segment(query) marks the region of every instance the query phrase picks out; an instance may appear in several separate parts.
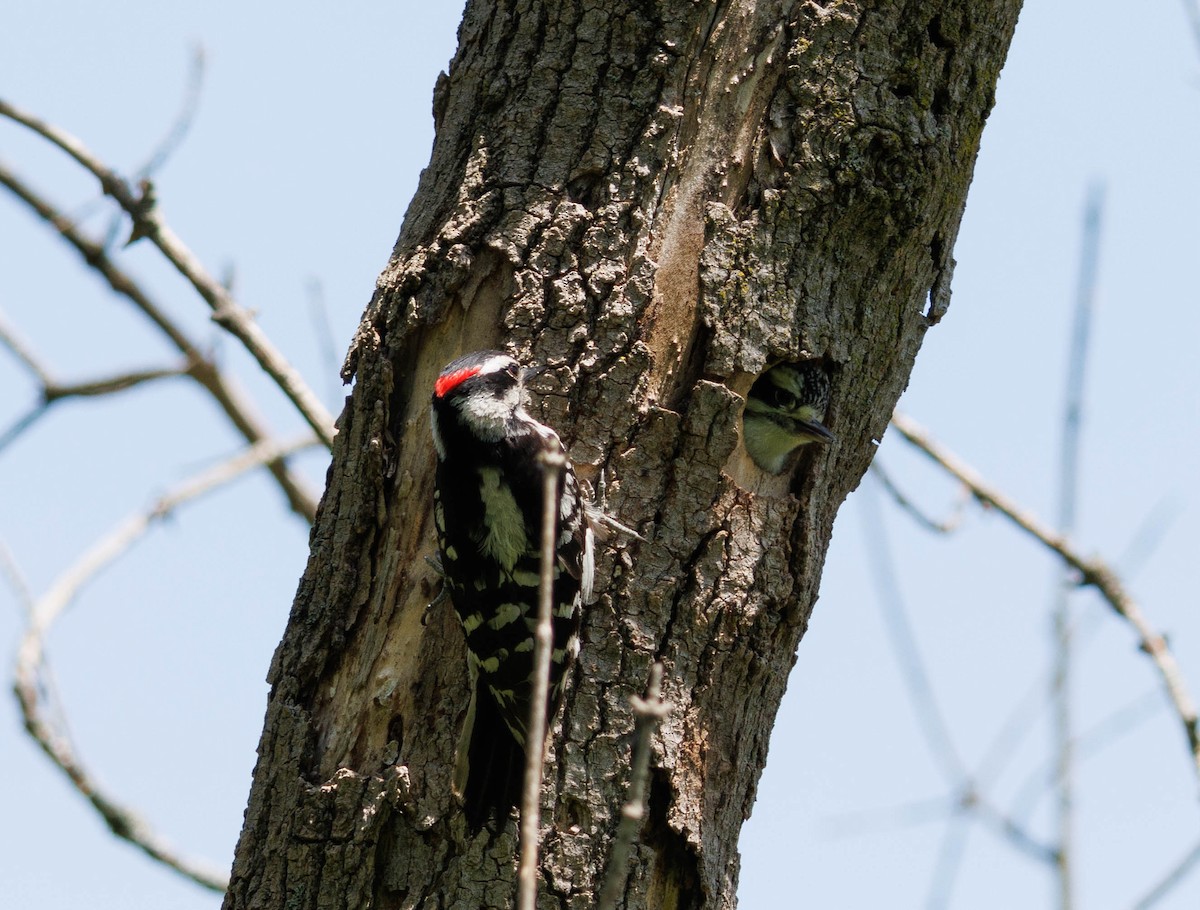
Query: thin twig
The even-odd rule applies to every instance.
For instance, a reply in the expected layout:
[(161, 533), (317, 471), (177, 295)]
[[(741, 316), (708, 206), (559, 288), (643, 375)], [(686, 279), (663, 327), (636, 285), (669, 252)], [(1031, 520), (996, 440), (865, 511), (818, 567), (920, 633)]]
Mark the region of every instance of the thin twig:
[(1192, 870), (1200, 860), (1200, 841), (1198, 841), (1180, 861), (1145, 895), (1134, 905), (1134, 910), (1149, 910), (1172, 891)]
[(25, 727), (52, 762), (66, 774), (77, 790), (87, 798), (115, 834), (142, 849), (145, 853), (205, 887), (222, 892), (227, 885), (227, 876), (209, 866), (180, 856), (140, 815), (109, 796), (81, 761), (65, 733), (65, 723), (53, 723), (46, 715), (42, 705), (46, 674), (45, 639), (55, 620), (95, 575), (129, 549), (155, 522), (166, 518), (181, 505), (231, 481), (270, 460), (319, 443), (314, 437), (309, 437), (286, 444), (264, 442), (191, 479), (158, 499), (147, 509), (128, 517), (73, 564), (33, 606), (18, 651), (13, 687), (22, 711)]
[(558, 489), (566, 458), (561, 451), (545, 450), (540, 457), (543, 474), (543, 510), (541, 528), (540, 571), (538, 617), (535, 638), (530, 715), (525, 745), (526, 761), (520, 828), (520, 854), (518, 872), (518, 910), (535, 910), (537, 894), (537, 871), (540, 819), (540, 795), (544, 761), (551, 652), (553, 645), (552, 625), (553, 577), (555, 562), (555, 543), (559, 502)]
[(967, 790), (963, 795), (962, 805), (964, 810), (968, 809), (1012, 845), (1039, 862), (1052, 866), (1058, 863), (1057, 850), (1038, 841), (1023, 828), (1017, 821), (1003, 813), (973, 790)]
[(98, 179), (104, 192), (113, 198), (130, 217), (134, 226), (130, 240), (147, 237), (189, 282), (211, 308), (213, 320), (241, 341), (260, 366), (275, 382), (326, 446), (331, 447), (335, 431), (333, 419), (300, 375), (287, 361), (252, 318), (249, 311), (237, 304), (222, 285), (206, 271), (198, 259), (165, 222), (154, 201), (152, 188), (146, 180), (139, 185), (140, 193), (135, 193), (128, 182), (98, 159), (78, 138), (0, 99), (0, 114), (28, 128), (61, 149)]
[(135, 178), (140, 179), (154, 176), (182, 144), (195, 121), (203, 91), (206, 68), (206, 55), (203, 45), (197, 43), (192, 48), (183, 96), (179, 109), (165, 134), (143, 164), (135, 172)]
[(1017, 701), (983, 752), (973, 778), (979, 786), (995, 781), (1000, 777), (1009, 761), (1034, 728), (1034, 721), (1045, 706), (1045, 693), (1048, 681), (1048, 674), (1042, 671)]
[[(135, 181), (150, 179), (162, 168), (181, 145), (189, 132), (197, 114), (203, 88), (206, 61), (203, 45), (196, 44), (192, 50), (190, 64), (179, 109), (163, 137), (144, 162), (133, 173)], [(114, 213), (105, 235), (104, 248), (111, 249), (116, 242), (123, 220), (120, 214)], [(76, 220), (83, 221), (88, 210), (87, 205), (76, 216)], [(93, 200), (99, 204), (103, 200)]]
[(7, 429), (0, 433), (0, 452), (17, 439), (39, 419), (47, 413), (44, 403), (40, 402), (13, 422)]
[(846, 812), (820, 819), (820, 828), (831, 837), (838, 838), (855, 837), (904, 828), (931, 824), (946, 821), (958, 807), (949, 805), (947, 795), (941, 795), (934, 797), (910, 801), (899, 805)]
[(621, 818), (610, 853), (609, 866), (598, 904), (598, 910), (614, 910), (621, 895), (624, 891), (628, 875), (628, 859), (630, 851), (645, 814), (645, 794), (647, 788), (652, 737), (660, 722), (670, 711), (670, 704), (663, 700), (661, 692), (664, 665), (657, 661), (651, 666), (645, 698), (632, 697), (631, 702), (636, 720), (629, 786), (626, 801), (622, 807)]
[(314, 337), (317, 344), (323, 374), (327, 379), (327, 395), (330, 402), (336, 402), (341, 392), (341, 387), (339, 374), (341, 363), (322, 282), (316, 278), (309, 278), (306, 283), (309, 313)]
[(53, 383), (43, 388), (44, 404), (49, 405), (62, 400), (75, 397), (97, 397), (116, 393), (130, 389), (142, 384), (164, 378), (174, 378), (189, 375), (190, 365), (185, 364), (178, 367), (166, 368), (146, 368), (91, 380), (72, 383)]
[(871, 463), (869, 470), (876, 477), (898, 506), (910, 515), (918, 524), (935, 533), (948, 534), (957, 529), (961, 522), (966, 504), (970, 499), (970, 495), (964, 491), (950, 516), (943, 520), (938, 520), (928, 515), (906, 496), (877, 458)]
[[(1057, 522), (1060, 533), (1069, 536), (1075, 534), (1087, 356), (1098, 275), (1100, 233), (1103, 205), (1103, 189), (1094, 185), (1086, 200), (1082, 234), (1081, 257), (1068, 359), (1058, 484), (1059, 504)], [(1074, 742), (1071, 692), (1074, 657), (1074, 625), (1071, 614), (1071, 595), (1075, 589), (1072, 573), (1065, 567), (1059, 567), (1055, 585), (1053, 610), (1054, 646), (1054, 668), (1050, 691), (1054, 720), (1052, 734), (1056, 759), (1055, 785), (1057, 798), (1058, 847), (1056, 872), (1059, 886), (1059, 908), (1070, 910), (1074, 904), (1073, 869), (1074, 845)]]
[(7, 349), (17, 360), (21, 362), (34, 377), (40, 386), (44, 388), (53, 384), (53, 380), (44, 366), (33, 352), (32, 347), (7, 320), (2, 310), (0, 310), (0, 344)]
[(1116, 562), (1127, 579), (1135, 577), (1158, 548), (1171, 526), (1186, 509), (1181, 497), (1173, 496), (1166, 496), (1157, 503), (1139, 524)]
[(19, 335), (0, 309), (0, 343), (24, 365), (39, 386), (43, 406), (47, 407), (60, 400), (75, 397), (97, 397), (127, 390), (143, 383), (165, 378), (182, 376), (190, 372), (191, 365), (186, 363), (178, 367), (154, 368), (127, 371), (117, 374), (92, 380), (64, 383), (54, 379), (49, 369), (34, 353), (31, 346)]
[(27, 619), (32, 617), (34, 609), (34, 599), (28, 582), (7, 545), (0, 540), (0, 570), (25, 614)]
[(40, 401), (26, 413), (0, 434), (0, 451), (2, 451), (49, 411), (54, 404), (75, 397), (97, 397), (117, 393), (151, 381), (189, 375), (190, 369), (186, 366), (176, 368), (144, 369), (77, 383), (61, 384), (53, 381), (40, 387)]
[[(126, 298), (152, 322), (191, 365), (189, 375), (210, 394), (245, 441), (252, 446), (271, 438), (270, 432), (243, 393), (165, 312), (136, 281), (112, 262), (102, 245), (86, 237), (67, 216), (38, 194), (0, 163), (0, 184), (5, 186), (40, 218), (55, 229), (69, 245), (79, 253), (87, 265), (103, 277), (114, 292)], [(317, 499), (304, 480), (289, 468), (284, 458), (265, 465), (287, 498), (292, 510), (311, 524), (315, 518)], [(4, 434), (3, 441), (7, 443), (42, 413), (33, 412)]]
[[(1077, 736), (1073, 742), (1073, 749), (1078, 759), (1085, 759), (1097, 754), (1153, 717), (1162, 706), (1162, 693), (1156, 686), (1152, 691), (1145, 693), (1110, 713)], [(1054, 784), (1057, 771), (1056, 762), (1052, 760), (1031, 771), (1017, 788), (1009, 801), (1010, 813), (1014, 819), (1026, 820), (1030, 818), (1042, 795)]]
[(1195, 0), (1183, 0), (1184, 10), (1188, 19), (1193, 38), (1198, 51), (1200, 51), (1200, 4)]
[(859, 501), (866, 512), (863, 526), (870, 569), (888, 637), (899, 667), (907, 694), (916, 714), (928, 749), (941, 766), (946, 784), (959, 787), (967, 776), (964, 764), (954, 744), (952, 736), (931, 684), (910, 623), (891, 555), (884, 522), (874, 490), (868, 487)]
[(961, 812), (949, 821), (943, 833), (924, 905), (928, 910), (934, 910), (950, 906), (950, 900), (965, 854), (967, 838), (969, 834), (969, 825), (966, 815)]
[(848, 837), (941, 822), (952, 822), (955, 816), (970, 813), (984, 825), (1000, 835), (1016, 849), (1042, 863), (1052, 863), (1055, 853), (1053, 848), (1041, 843), (1016, 820), (990, 803), (970, 780), (964, 780), (957, 790), (950, 794), (915, 801), (892, 807), (850, 813), (825, 819), (823, 825), (834, 837)]
[(1131, 625), (1139, 639), (1141, 647), (1153, 661), (1184, 731), (1192, 757), (1194, 770), (1200, 778), (1200, 733), (1194, 701), (1188, 690), (1179, 667), (1163, 636), (1156, 631), (1143, 614), (1140, 607), (1115, 573), (1103, 560), (1081, 556), (1064, 537), (1042, 524), (1040, 520), (983, 480), (973, 469), (931, 439), (923, 428), (905, 415), (894, 413), (891, 423), (903, 437), (949, 473), (968, 486), (976, 500), (986, 507), (993, 508), (1052, 551), (1079, 573), (1081, 584), (1093, 586), (1115, 612)]
[[(873, 490), (868, 486), (861, 501), (867, 513), (863, 526), (867, 535), (866, 546), (888, 636), (901, 671), (907, 693), (917, 716), (928, 749), (942, 767), (943, 777), (957, 793), (956, 814), (970, 813), (1010, 841), (1016, 848), (1041, 860), (1058, 855), (1056, 851), (1041, 844), (1021, 826), (990, 804), (968, 772), (957, 750), (927, 675), (906, 611), (886, 534), (886, 526)], [(932, 902), (947, 896), (957, 869), (956, 843), (949, 832), (957, 826), (951, 818), (940, 860), (928, 887)]]

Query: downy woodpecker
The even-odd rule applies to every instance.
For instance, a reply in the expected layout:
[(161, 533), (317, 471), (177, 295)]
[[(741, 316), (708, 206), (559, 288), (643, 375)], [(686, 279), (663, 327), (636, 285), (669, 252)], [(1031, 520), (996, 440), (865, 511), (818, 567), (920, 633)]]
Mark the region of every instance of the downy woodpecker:
[(743, 436), (745, 448), (759, 468), (773, 474), (783, 473), (793, 451), (808, 443), (827, 443), (836, 438), (823, 424), (830, 397), (830, 382), (823, 365), (816, 360), (798, 364), (784, 363), (773, 367), (755, 381), (748, 394), (743, 416)]
[[(437, 457), (434, 514), (444, 581), (465, 633), (473, 693), (464, 739), (470, 744), (460, 747), (455, 785), (473, 828), (478, 828), (494, 810), (502, 820), (519, 800), (532, 689), (533, 650), (537, 612), (543, 492), (542, 452), (566, 452), (556, 432), (528, 414), (523, 370), (516, 360), (500, 351), (482, 351), (461, 356), (444, 367), (433, 388), (431, 422)], [(582, 498), (575, 472), (568, 461), (559, 484), (557, 563), (554, 568), (551, 671), (547, 718), (549, 723), (561, 699), (566, 671), (579, 649), (580, 608), (591, 599), (595, 534), (606, 526), (625, 529)]]

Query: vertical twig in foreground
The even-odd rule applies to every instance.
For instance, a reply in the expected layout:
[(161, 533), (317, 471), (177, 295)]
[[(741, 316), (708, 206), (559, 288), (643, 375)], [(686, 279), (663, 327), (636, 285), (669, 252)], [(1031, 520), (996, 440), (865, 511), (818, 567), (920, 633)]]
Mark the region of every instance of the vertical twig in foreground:
[(540, 562), (538, 620), (535, 635), (534, 660), (530, 714), (525, 745), (526, 763), (520, 823), (520, 854), (518, 872), (518, 910), (535, 910), (537, 891), (538, 834), (540, 825), (540, 796), (545, 745), (551, 650), (553, 645), (551, 621), (557, 516), (559, 506), (558, 485), (567, 459), (562, 451), (544, 451), (540, 458), (543, 470), (543, 505)]
[(631, 701), (635, 715), (635, 739), (631, 763), (631, 773), (627, 800), (622, 808), (621, 818), (611, 851), (608, 870), (598, 904), (598, 910), (614, 910), (619, 897), (624, 890), (628, 874), (628, 855), (645, 813), (645, 792), (648, 779), (651, 739), (659, 722), (671, 708), (662, 698), (661, 689), (663, 666), (659, 661), (651, 666), (645, 698), (632, 697)]

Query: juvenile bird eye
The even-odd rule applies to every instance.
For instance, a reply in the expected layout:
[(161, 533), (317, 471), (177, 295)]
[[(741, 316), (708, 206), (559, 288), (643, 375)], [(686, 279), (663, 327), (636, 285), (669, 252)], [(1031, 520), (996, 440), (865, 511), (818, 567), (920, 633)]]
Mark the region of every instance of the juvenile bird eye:
[(776, 388), (775, 393), (775, 405), (780, 408), (789, 410), (794, 408), (797, 403), (796, 397), (790, 392), (784, 389)]

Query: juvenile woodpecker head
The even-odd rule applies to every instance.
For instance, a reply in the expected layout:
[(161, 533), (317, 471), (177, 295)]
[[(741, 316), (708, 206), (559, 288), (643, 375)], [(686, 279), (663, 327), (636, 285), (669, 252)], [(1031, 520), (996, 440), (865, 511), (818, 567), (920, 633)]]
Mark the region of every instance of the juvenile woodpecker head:
[(743, 414), (743, 438), (746, 449), (758, 467), (772, 474), (782, 473), (792, 452), (808, 443), (826, 443), (836, 438), (823, 424), (830, 397), (830, 382), (823, 364), (817, 360), (803, 363), (783, 363), (772, 368), (758, 378), (750, 389)]
[(512, 430), (513, 422), (530, 419), (524, 408), (527, 402), (523, 370), (514, 358), (499, 351), (479, 351), (459, 357), (444, 367), (434, 385), (432, 417), (433, 438), (440, 458), (446, 458), (445, 444), (447, 432), (452, 431), (443, 421), (452, 421), (475, 438), (487, 442), (497, 442)]

